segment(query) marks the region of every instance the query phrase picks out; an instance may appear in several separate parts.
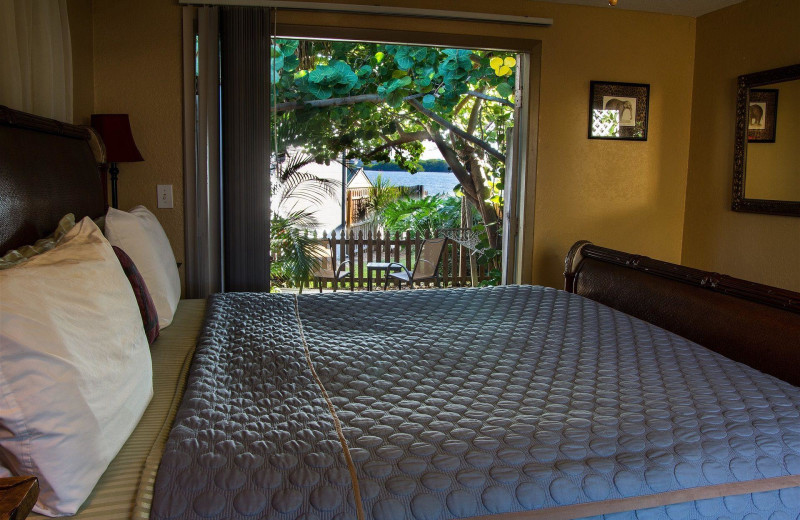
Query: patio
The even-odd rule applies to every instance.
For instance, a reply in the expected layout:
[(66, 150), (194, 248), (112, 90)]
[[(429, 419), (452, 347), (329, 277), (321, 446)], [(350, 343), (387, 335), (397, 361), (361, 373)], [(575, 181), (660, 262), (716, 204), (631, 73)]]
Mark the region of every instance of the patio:
[[(368, 274), (372, 274), (375, 289), (382, 290), (384, 280), (383, 273), (377, 273), (374, 264), (379, 263), (400, 262), (411, 271), (424, 240), (431, 237), (427, 235), (410, 233), (390, 235), (368, 230), (360, 230), (341, 233), (332, 233), (330, 237), (324, 232), (317, 238), (314, 233), (308, 233), (322, 244), (329, 244), (333, 253), (333, 265), (337, 266), (345, 258), (351, 260), (348, 269), (352, 272), (350, 276), (338, 282), (332, 280), (323, 283), (323, 292), (328, 291), (354, 290), (365, 291), (369, 289)], [(472, 286), (469, 261), (470, 252), (466, 247), (448, 239), (443, 252), (439, 273), (441, 287), (467, 287)], [(490, 278), (486, 266), (478, 266), (476, 276), (479, 283)], [(278, 288), (283, 292), (298, 292), (299, 288), (283, 287), (280, 281), (273, 280), (273, 286)], [(319, 283), (315, 281), (307, 281), (304, 285), (304, 291), (308, 289), (319, 291)], [(414, 287), (434, 287), (433, 282), (416, 283)], [(368, 264), (373, 264), (373, 268), (368, 268)], [(275, 256), (272, 261), (278, 260)]]

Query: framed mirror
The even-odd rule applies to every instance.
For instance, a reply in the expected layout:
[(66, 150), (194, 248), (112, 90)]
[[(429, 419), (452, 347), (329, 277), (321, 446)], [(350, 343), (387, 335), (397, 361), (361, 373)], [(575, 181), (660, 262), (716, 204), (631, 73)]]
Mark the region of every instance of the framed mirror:
[(800, 64), (741, 76), (738, 79), (732, 210), (737, 211), (796, 216), (800, 216)]

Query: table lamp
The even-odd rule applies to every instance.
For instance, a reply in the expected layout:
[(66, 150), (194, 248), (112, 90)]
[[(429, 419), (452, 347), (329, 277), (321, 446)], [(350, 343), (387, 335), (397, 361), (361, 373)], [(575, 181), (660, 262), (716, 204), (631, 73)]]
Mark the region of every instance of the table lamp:
[(106, 159), (110, 164), (109, 172), (111, 180), (112, 196), (112, 208), (118, 208), (117, 182), (119, 170), (117, 166), (117, 162), (138, 162), (144, 160), (136, 146), (132, 134), (128, 114), (91, 114), (91, 126), (97, 130), (105, 145)]

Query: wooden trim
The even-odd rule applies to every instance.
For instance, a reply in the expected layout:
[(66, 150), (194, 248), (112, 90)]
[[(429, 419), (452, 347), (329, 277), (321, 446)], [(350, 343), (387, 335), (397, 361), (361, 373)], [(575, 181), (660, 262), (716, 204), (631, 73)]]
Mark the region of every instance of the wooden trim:
[(86, 127), (62, 122), (47, 118), (11, 109), (9, 107), (0, 105), (0, 124), (10, 126), (79, 139), (86, 140), (90, 140), (90, 134)]
[(580, 261), (581, 256), (580, 255), (584, 246), (591, 245), (590, 241), (582, 240), (575, 243), (568, 252), (565, 259), (565, 271), (564, 269), (565, 285), (564, 290), (571, 293), (575, 293), (576, 289), (574, 283), (577, 270), (577, 265), (576, 261)]
[(26, 518), (35, 504), (39, 494), (38, 478), (31, 476), (21, 476), (19, 477), (11, 477), (0, 479), (0, 520), (20, 520)]
[[(443, 20), (461, 22), (475, 22), (499, 24), (519, 25), (533, 27), (550, 27), (553, 23), (553, 18), (538, 17), (523, 15), (443, 9), (438, 9), (436, 4), (422, 8), (402, 6), (394, 6), (375, 4), (360, 4), (325, 2), (316, 2), (292, 0), (216, 0), (215, 5), (264, 7), (284, 11), (298, 11), (314, 13), (356, 14), (361, 15)], [(196, 4), (203, 5), (207, 0), (180, 0), (179, 4), (186, 5)]]
[(579, 241), (570, 249), (565, 262), (565, 291), (575, 292), (575, 279), (578, 272), (580, 263), (583, 259), (590, 258), (676, 281), (707, 290), (728, 295), (745, 300), (763, 304), (800, 314), (800, 293), (756, 283), (713, 272), (696, 269), (653, 259), (645, 256), (622, 252), (597, 246), (587, 241)]
[(398, 44), (406, 44), (471, 48), (525, 52), (530, 52), (536, 49), (542, 42), (537, 39), (525, 39), (478, 35), (473, 35), (406, 30), (392, 30), (376, 29), (354, 25), (339, 26), (283, 23), (277, 22), (276, 27), (276, 37), (283, 38), (327, 39), (366, 42), (376, 42)]

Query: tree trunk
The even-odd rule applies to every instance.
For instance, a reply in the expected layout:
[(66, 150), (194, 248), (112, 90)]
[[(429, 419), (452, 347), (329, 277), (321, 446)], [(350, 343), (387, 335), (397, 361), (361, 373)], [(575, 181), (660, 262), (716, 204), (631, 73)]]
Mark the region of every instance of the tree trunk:
[(498, 219), (493, 207), (485, 201), (489, 198), (489, 191), (485, 184), (479, 165), (473, 151), (459, 154), (447, 145), (439, 134), (431, 131), (430, 133), (439, 150), (457, 179), (461, 183), (464, 194), (473, 205), (478, 209), (484, 224), (489, 244), (492, 249), (499, 249), (499, 238), (497, 228)]
[[(477, 201), (477, 207), (484, 223), (488, 241), (491, 248), (495, 249), (499, 249), (498, 218), (493, 206), (487, 202), (488, 194), (488, 188), (482, 185), (475, 188), (480, 194)], [(482, 181), (480, 173), (478, 179), (474, 179), (477, 183)]]

